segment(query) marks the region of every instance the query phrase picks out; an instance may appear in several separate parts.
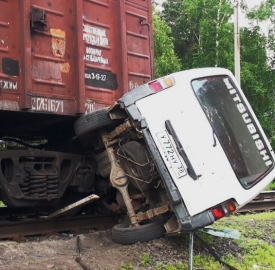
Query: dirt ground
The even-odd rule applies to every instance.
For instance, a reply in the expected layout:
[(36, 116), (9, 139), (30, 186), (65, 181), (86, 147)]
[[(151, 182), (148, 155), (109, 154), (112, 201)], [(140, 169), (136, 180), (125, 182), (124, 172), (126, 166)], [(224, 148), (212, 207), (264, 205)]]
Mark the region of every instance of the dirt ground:
[[(67, 233), (0, 241), (0, 269), (14, 270), (15, 269), (52, 269), (101, 270), (126, 270), (143, 269), (150, 270), (155, 269), (159, 263), (175, 265), (179, 261), (188, 266), (188, 257), (189, 235), (185, 234), (172, 237), (165, 236), (161, 238), (145, 243), (138, 243), (134, 245), (121, 245), (112, 241), (111, 236), (111, 230), (107, 231), (89, 231), (74, 233)], [(242, 234), (242, 240), (239, 244), (235, 241), (229, 238), (212, 237), (209, 242), (211, 247), (221, 256), (231, 255), (241, 261), (245, 251), (251, 247), (244, 239), (250, 239), (254, 256), (256, 253), (253, 238), (262, 241), (270, 246), (275, 246), (274, 229), (274, 217), (273, 212), (254, 215), (249, 215), (241, 216), (239, 220), (237, 216), (226, 219), (222, 219), (220, 225), (225, 228), (238, 228)], [(197, 237), (195, 237), (194, 248), (194, 255), (205, 256), (211, 256), (210, 252), (199, 242)], [(149, 266), (143, 267), (144, 258), (143, 253), (150, 257), (152, 264)], [(201, 232), (200, 234), (205, 240), (209, 239), (209, 235)], [(203, 266), (195, 269), (204, 270)], [(242, 250), (242, 242), (244, 245)]]
[[(103, 231), (99, 232), (87, 232), (83, 234), (63, 234), (39, 237), (34, 237), (13, 241), (0, 241), (0, 269), (14, 270), (15, 269), (64, 269), (107, 270), (116, 270), (131, 263), (134, 269), (143, 269), (142, 264), (142, 254), (147, 253), (153, 261), (154, 266), (159, 263), (174, 263), (179, 260), (188, 264), (186, 253), (188, 246), (182, 242), (184, 238), (178, 237), (165, 237), (145, 243), (126, 246), (118, 244), (112, 241), (110, 231)], [(149, 267), (145, 269), (154, 269)]]

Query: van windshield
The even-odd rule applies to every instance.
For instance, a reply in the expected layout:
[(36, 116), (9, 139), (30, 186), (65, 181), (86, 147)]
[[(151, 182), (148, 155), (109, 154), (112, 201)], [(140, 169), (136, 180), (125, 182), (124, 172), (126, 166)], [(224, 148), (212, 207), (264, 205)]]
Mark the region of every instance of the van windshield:
[(232, 167), (240, 182), (245, 189), (250, 188), (264, 177), (270, 170), (273, 166), (274, 161), (271, 156), (267, 146), (245, 102), (241, 96), (238, 89), (228, 76), (217, 76), (198, 79), (192, 81), (192, 86), (196, 96), (204, 111), (213, 129), (214, 134), (218, 139), (225, 152)]

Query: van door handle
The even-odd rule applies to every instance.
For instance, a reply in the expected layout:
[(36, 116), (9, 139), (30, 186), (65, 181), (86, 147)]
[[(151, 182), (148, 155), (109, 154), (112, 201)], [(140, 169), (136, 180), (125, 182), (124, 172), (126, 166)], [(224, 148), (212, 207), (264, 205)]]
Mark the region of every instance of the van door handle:
[(187, 171), (190, 176), (193, 180), (197, 180), (198, 178), (197, 174), (196, 174), (194, 169), (184, 149), (181, 144), (175, 131), (172, 125), (170, 120), (166, 120), (165, 123), (165, 127), (168, 132), (172, 137), (176, 145), (178, 151), (180, 155), (181, 155), (187, 166)]

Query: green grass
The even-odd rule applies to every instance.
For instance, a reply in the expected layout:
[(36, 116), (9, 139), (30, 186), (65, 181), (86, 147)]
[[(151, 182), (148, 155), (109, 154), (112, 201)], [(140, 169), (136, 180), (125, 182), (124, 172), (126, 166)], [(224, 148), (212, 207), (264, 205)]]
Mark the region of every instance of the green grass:
[[(214, 249), (221, 254), (222, 260), (239, 270), (258, 269), (275, 269), (275, 212), (265, 212), (267, 213), (251, 214), (237, 216), (233, 215), (222, 219), (212, 226), (218, 229), (227, 228), (238, 229), (241, 233), (241, 237), (237, 239), (221, 238), (215, 237), (204, 232), (199, 232), (200, 236)], [(220, 270), (227, 269), (214, 259), (212, 255), (205, 250), (202, 252), (204, 248), (199, 242), (195, 241), (194, 252), (193, 269), (208, 270)], [(166, 264), (160, 263), (154, 266), (152, 260), (148, 254), (142, 254), (141, 259), (141, 263), (142, 269), (169, 270), (181, 270), (188, 269), (187, 260), (184, 262), (179, 261), (173, 264), (170, 263)], [(188, 260), (188, 245), (185, 256)], [(129, 267), (120, 269), (133, 269)]]
[[(239, 230), (241, 233), (240, 239), (229, 239), (223, 238), (217, 239), (216, 237), (212, 237), (212, 243), (217, 243), (222, 242), (236, 246), (237, 250), (234, 255), (229, 253), (223, 256), (224, 261), (239, 270), (255, 269), (275, 269), (275, 232), (274, 228), (275, 212), (266, 212), (268, 213), (253, 214), (237, 216), (232, 216), (222, 219), (214, 224), (214, 228), (221, 229), (226, 227)], [(207, 256), (200, 259), (195, 260), (195, 265), (204, 267), (201, 269), (225, 269), (211, 258)], [(209, 244), (209, 236), (207, 236), (207, 241)]]
[(133, 270), (134, 268), (132, 264), (131, 263), (129, 264), (122, 264), (119, 269), (120, 270)]
[(232, 216), (221, 220), (215, 224), (216, 228), (228, 227), (236, 229), (240, 231), (241, 235), (240, 239), (234, 240), (233, 241), (239, 248), (240, 250), (237, 257), (229, 254), (224, 257), (225, 261), (226, 261), (238, 269), (253, 269), (253, 266), (260, 267), (257, 269), (275, 269), (275, 232), (274, 228), (275, 212), (266, 212), (266, 213), (243, 215), (239, 216)]
[(163, 264), (159, 264), (154, 268), (157, 270), (182, 270), (186, 269), (186, 265), (181, 262), (179, 262), (175, 264), (174, 265), (170, 263), (166, 264), (167, 265)]
[(267, 191), (271, 190), (275, 190), (275, 181), (274, 181), (268, 186), (267, 186), (265, 190)]

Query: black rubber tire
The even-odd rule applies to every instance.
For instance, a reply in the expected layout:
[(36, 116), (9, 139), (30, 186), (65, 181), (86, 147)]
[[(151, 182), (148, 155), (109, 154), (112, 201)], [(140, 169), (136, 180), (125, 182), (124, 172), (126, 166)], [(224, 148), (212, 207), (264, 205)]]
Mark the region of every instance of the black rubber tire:
[[(139, 189), (141, 188), (143, 191), (147, 189), (148, 188), (148, 184), (146, 183), (150, 182), (151, 178), (151, 167), (150, 163), (141, 167), (134, 163), (145, 164), (149, 162), (148, 157), (149, 159), (149, 155), (144, 147), (139, 143), (135, 141), (130, 141), (120, 147), (119, 151), (118, 149), (120, 163), (122, 167), (128, 175), (136, 177), (141, 179), (146, 182), (139, 181), (134, 178), (129, 177), (129, 179), (133, 184), (133, 185)], [(129, 160), (123, 157), (125, 155)], [(128, 161), (131, 160), (135, 162), (135, 163)]]
[(116, 123), (118, 122), (113, 120), (112, 120), (107, 113), (107, 111), (104, 107), (104, 109), (100, 109), (88, 114), (83, 115), (78, 119), (75, 121), (74, 126), (75, 133), (77, 137), (80, 137), (88, 134), (98, 129), (105, 127), (111, 126)]
[(147, 224), (138, 226), (139, 227), (129, 227), (129, 225), (125, 223), (115, 225), (112, 229), (112, 238), (114, 242), (125, 245), (129, 245), (134, 244), (139, 242), (141, 243), (153, 240), (159, 238), (163, 236), (165, 232), (164, 223), (165, 223), (163, 219), (157, 219), (157, 220)]

